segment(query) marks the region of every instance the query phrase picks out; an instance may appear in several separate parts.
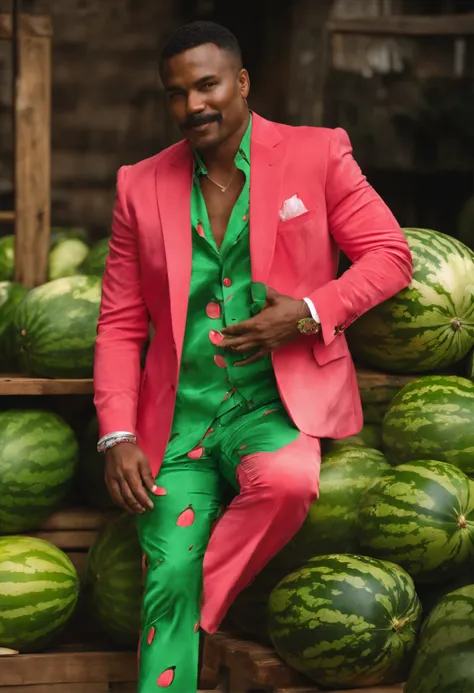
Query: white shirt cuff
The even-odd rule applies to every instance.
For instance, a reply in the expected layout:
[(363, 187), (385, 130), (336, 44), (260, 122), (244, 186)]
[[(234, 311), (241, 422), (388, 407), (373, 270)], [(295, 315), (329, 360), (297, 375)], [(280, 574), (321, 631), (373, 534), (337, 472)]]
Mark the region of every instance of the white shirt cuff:
[(310, 311), (312, 317), (316, 322), (320, 323), (320, 319), (317, 311), (312, 300), (306, 297), (303, 299), (307, 305)]

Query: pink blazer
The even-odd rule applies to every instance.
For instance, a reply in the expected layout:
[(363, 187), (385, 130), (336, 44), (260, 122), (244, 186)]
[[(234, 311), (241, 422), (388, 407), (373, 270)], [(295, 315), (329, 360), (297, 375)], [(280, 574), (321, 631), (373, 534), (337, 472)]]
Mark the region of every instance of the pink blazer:
[[(273, 364), (282, 401), (298, 428), (311, 436), (341, 438), (358, 432), (362, 425), (362, 412), (354, 368), (343, 331), (360, 315), (410, 284), (413, 266), (409, 249), (400, 227), (383, 201), (368, 183), (353, 158), (350, 141), (344, 130), (307, 127), (293, 127), (270, 122), (254, 113), (251, 139), (250, 240), (252, 279), (269, 285), (278, 291), (296, 298), (311, 297), (319, 314), (323, 332), (318, 336), (303, 336), (273, 353)], [(186, 319), (192, 260), (190, 214), (193, 156), (185, 139), (149, 159), (119, 169), (110, 250), (104, 280), (95, 356), (95, 400), (101, 435), (120, 430), (135, 432), (141, 449), (148, 455), (154, 475), (158, 472), (167, 443), (172, 422)], [(297, 193), (307, 210), (306, 214), (281, 222), (278, 213), (285, 200)], [(336, 279), (339, 247), (355, 263), (340, 278)], [(148, 337), (150, 319), (155, 329), (143, 373), (140, 369), (140, 352)]]

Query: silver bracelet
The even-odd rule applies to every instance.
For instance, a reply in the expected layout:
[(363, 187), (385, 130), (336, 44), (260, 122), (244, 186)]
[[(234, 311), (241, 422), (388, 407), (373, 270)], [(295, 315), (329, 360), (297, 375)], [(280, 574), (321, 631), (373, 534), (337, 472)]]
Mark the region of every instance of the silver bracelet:
[(109, 449), (118, 445), (122, 443), (127, 443), (136, 444), (136, 436), (132, 435), (124, 435), (122, 436), (116, 436), (98, 444), (97, 447), (98, 452), (105, 452)]

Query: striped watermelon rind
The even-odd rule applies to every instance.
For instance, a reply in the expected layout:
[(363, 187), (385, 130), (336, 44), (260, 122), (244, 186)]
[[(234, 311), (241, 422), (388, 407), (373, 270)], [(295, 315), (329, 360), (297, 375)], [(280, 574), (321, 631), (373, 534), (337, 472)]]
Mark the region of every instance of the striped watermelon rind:
[(20, 532), (38, 528), (66, 496), (71, 487), (76, 470), (78, 457), (78, 444), (73, 429), (60, 417), (54, 413), (41, 410), (7, 410), (0, 413), (0, 532)]
[(440, 370), (460, 361), (474, 345), (474, 253), (466, 246), (456, 239), (432, 230), (409, 228), (403, 230), (411, 250), (414, 266), (413, 278), (409, 286), (394, 297), (382, 303), (358, 319), (348, 331), (348, 337), (352, 352), (357, 359), (377, 368), (396, 373), (419, 373)]
[(102, 277), (104, 273), (107, 259), (109, 252), (109, 248), (110, 238), (108, 237), (98, 241), (91, 249), (81, 265), (80, 270), (85, 274), (98, 276)]
[(0, 237), (0, 281), (12, 281), (14, 277), (14, 237), (12, 234)]
[(444, 582), (455, 576), (462, 566), (466, 565), (474, 557), (474, 483), (456, 467), (443, 462), (421, 460), (401, 465), (388, 471), (369, 485), (362, 497), (358, 512), (359, 540), (363, 551), (376, 557), (398, 563), (418, 582)]
[(306, 566), (285, 577), (270, 594), (268, 611), (270, 635), (275, 648), (284, 661), (322, 686), (337, 688), (367, 686), (404, 680), (412, 658), (421, 618), (421, 606), (411, 578), (402, 568), (392, 563), (355, 555), (328, 555), (311, 559)]
[(361, 431), (357, 434), (340, 439), (322, 439), (322, 444), (324, 453), (330, 453), (348, 447), (361, 447), (381, 450), (382, 446), (382, 430), (380, 425), (369, 423), (365, 423)]
[(288, 554), (302, 566), (312, 556), (331, 553), (356, 553), (359, 547), (358, 543), (357, 510), (363, 493), (372, 480), (390, 468), (389, 462), (379, 450), (359, 447), (348, 447), (323, 456), (320, 474), (319, 498), (311, 506), (303, 526), (279, 555)]
[(404, 693), (472, 693), (474, 689), (474, 583), (449, 593), (438, 602), (424, 623), (421, 633), (416, 655)]
[(85, 276), (73, 276), (54, 280), (31, 290), (19, 306), (14, 321), (15, 333), (22, 366), (29, 375), (41, 377), (76, 378), (91, 377), (93, 370), (94, 347), (101, 295), (101, 281), (99, 277)]
[(43, 649), (65, 628), (74, 612), (79, 594), (79, 581), (75, 568), (65, 553), (49, 542), (34, 537), (11, 535), (0, 538), (0, 646), (26, 652), (34, 652)]
[(17, 362), (16, 351), (14, 347), (14, 341), (13, 326), (15, 313), (19, 304), (28, 292), (27, 288), (17, 283), (8, 281), (0, 281), (0, 361), (2, 372), (11, 372), (16, 370)]
[(106, 634), (115, 642), (122, 645), (133, 646), (137, 644), (140, 625), (142, 582), (141, 552), (136, 527), (135, 518), (128, 515), (121, 515), (109, 522), (101, 531), (88, 552), (84, 580), (84, 596), (91, 614)]
[(474, 382), (458, 376), (431, 375), (417, 379), (406, 385), (393, 399), (385, 415), (382, 429), (384, 451), (392, 463), (397, 464), (419, 459), (432, 459), (447, 462), (456, 466), (469, 475), (474, 475)]
[(49, 253), (48, 264), (48, 276), (50, 281), (60, 278), (74, 275), (78, 273), (79, 267), (89, 252), (89, 245), (79, 238), (69, 237), (65, 237), (56, 243)]

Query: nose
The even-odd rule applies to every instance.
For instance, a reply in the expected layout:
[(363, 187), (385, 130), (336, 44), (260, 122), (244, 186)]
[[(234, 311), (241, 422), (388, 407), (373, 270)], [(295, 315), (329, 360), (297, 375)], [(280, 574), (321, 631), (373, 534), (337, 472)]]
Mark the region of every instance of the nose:
[(197, 114), (203, 112), (205, 109), (205, 105), (203, 100), (203, 96), (197, 91), (192, 91), (188, 93), (187, 106), (187, 110), (188, 114)]

